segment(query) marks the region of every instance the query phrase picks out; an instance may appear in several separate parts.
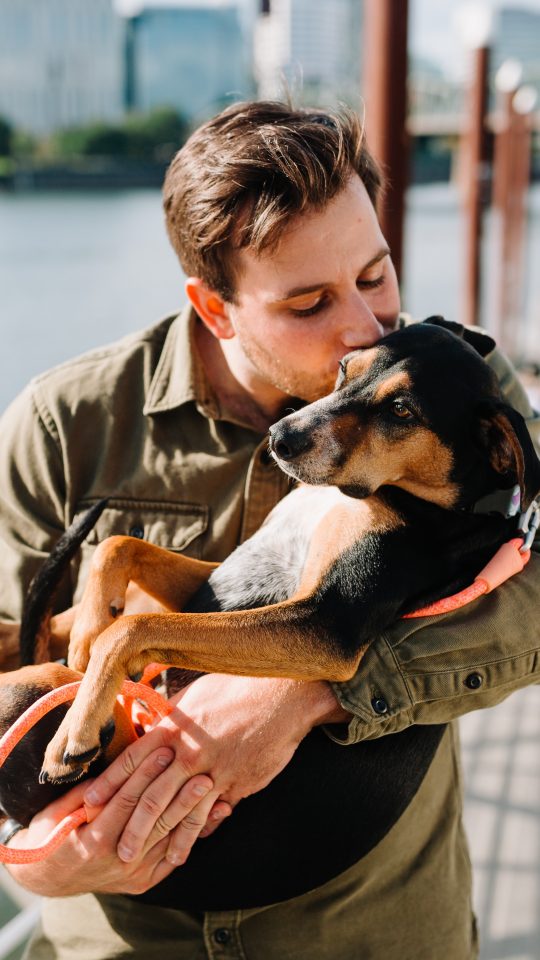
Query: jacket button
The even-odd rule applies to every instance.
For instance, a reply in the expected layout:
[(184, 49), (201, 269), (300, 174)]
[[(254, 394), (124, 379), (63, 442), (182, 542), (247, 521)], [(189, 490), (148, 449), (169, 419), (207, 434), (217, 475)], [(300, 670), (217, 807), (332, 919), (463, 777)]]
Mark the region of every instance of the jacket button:
[(476, 690), (480, 688), (483, 683), (483, 676), (475, 671), (467, 676), (464, 682), (467, 687), (472, 690)]
[(133, 525), (129, 531), (129, 535), (136, 538), (140, 539), (144, 539), (144, 529), (139, 525)]
[(380, 715), (383, 715), (387, 713), (389, 708), (387, 701), (382, 697), (378, 696), (373, 698), (371, 702), (372, 707), (375, 712)]
[(229, 929), (225, 928), (218, 928), (213, 932), (214, 939), (217, 943), (221, 945), (225, 945), (229, 943), (231, 939), (231, 933)]

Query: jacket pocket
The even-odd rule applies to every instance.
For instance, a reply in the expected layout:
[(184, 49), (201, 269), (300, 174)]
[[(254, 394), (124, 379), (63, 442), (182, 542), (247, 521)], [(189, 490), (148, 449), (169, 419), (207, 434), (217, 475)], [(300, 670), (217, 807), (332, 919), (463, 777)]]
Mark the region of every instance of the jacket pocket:
[[(113, 535), (127, 535), (146, 540), (160, 547), (200, 559), (202, 546), (202, 535), (208, 527), (209, 511), (207, 505), (194, 503), (110, 498), (96, 524), (81, 547), (80, 554), (72, 566), (74, 603), (80, 600), (92, 555), (98, 543)], [(97, 500), (88, 500), (80, 503), (75, 517), (79, 516)]]

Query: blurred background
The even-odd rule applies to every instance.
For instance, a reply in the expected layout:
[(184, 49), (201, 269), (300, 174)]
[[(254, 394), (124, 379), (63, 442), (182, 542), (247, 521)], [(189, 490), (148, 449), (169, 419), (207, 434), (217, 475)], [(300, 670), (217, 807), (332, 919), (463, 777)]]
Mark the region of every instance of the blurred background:
[[(418, 318), (434, 313), (487, 326), (515, 361), (532, 398), (540, 404), (540, 142), (540, 0), (244, 0), (0, 0), (0, 326), (2, 335), (0, 411), (37, 372), (85, 350), (151, 324), (184, 304), (183, 276), (165, 237), (159, 190), (167, 164), (196, 125), (238, 99), (292, 96), (295, 103), (335, 108), (341, 101), (365, 115), (369, 143), (388, 173), (390, 188), (380, 216), (399, 269), (404, 308)], [(473, 850), (476, 899), (483, 935), (482, 960), (538, 960), (540, 956), (540, 690), (531, 688), (495, 710), (470, 715), (463, 724), (467, 781), (466, 817)], [(37, 915), (36, 901), (15, 888), (2, 872), (0, 903), (0, 960), (14, 960)]]
[[(168, 161), (194, 127), (227, 104), (242, 98), (282, 96), (288, 90), (297, 103), (334, 107), (342, 101), (365, 113), (370, 144), (386, 167), (395, 196), (383, 224), (400, 269), (404, 308), (419, 318), (432, 313), (485, 324), (519, 363), (534, 374), (540, 359), (539, 313), (540, 289), (540, 207), (537, 93), (540, 82), (540, 0), (463, 3), (447, 0), (225, 0), (0, 0), (0, 287), (3, 346), (0, 410), (34, 373), (87, 348), (148, 324), (183, 303), (183, 279), (163, 231), (159, 189)], [(508, 155), (508, 132), (513, 133), (514, 162)], [(502, 199), (497, 200), (497, 178), (502, 182)], [(509, 98), (521, 103), (521, 114), (510, 104)]]

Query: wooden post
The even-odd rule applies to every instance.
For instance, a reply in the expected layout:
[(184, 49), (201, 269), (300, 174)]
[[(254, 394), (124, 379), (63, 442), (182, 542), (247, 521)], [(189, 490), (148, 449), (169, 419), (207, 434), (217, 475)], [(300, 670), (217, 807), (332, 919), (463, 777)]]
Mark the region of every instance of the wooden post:
[(463, 319), (466, 324), (478, 324), (480, 315), (481, 283), (482, 222), (486, 188), (486, 176), (488, 153), (485, 119), (487, 110), (488, 88), (489, 50), (485, 45), (473, 50), (473, 73), (469, 96), (470, 107), (468, 128), (466, 133), (465, 162), (463, 172), (465, 179), (465, 218), (466, 226), (465, 249), (465, 299)]
[(380, 164), (387, 181), (386, 190), (378, 211), (381, 227), (392, 253), (392, 257), (399, 279), (401, 275), (403, 247), (404, 200), (409, 177), (409, 144), (406, 130), (407, 86), (408, 0), (364, 0), (364, 68), (362, 91), (365, 104), (366, 130), (369, 147)]
[(527, 218), (526, 213), (526, 198), (529, 185), (531, 145), (531, 115), (535, 102), (535, 92), (526, 86), (518, 89), (521, 74), (516, 65), (503, 64), (497, 78), (499, 95), (494, 156), (494, 186), (493, 190), (495, 237), (495, 262), (493, 274), (496, 279), (496, 297), (493, 321), (494, 334), (500, 346), (512, 357), (518, 358), (524, 306), (524, 265)]

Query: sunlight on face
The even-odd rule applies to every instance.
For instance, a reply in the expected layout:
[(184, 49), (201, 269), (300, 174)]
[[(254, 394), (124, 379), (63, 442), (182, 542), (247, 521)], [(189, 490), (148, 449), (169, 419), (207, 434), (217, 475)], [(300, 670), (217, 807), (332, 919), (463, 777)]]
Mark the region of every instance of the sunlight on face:
[(395, 272), (370, 199), (360, 178), (354, 173), (345, 187), (323, 210), (297, 216), (286, 230), (276, 251), (258, 256), (248, 248), (238, 251), (236, 304), (227, 304), (227, 312), (236, 335), (224, 345), (230, 366), (250, 381), (254, 390), (274, 391), (277, 397), (296, 396), (306, 400), (313, 400), (331, 390), (337, 374), (339, 360), (351, 350), (372, 345), (396, 325), (399, 309), (399, 294)]

